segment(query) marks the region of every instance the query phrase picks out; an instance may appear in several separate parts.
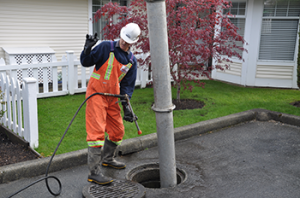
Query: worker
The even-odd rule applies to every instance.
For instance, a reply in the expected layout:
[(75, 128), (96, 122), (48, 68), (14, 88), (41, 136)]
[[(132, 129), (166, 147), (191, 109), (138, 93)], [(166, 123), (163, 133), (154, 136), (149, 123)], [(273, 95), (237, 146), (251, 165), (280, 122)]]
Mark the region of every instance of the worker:
[[(92, 49), (92, 47), (98, 42), (97, 35), (86, 35), (86, 40), (84, 48), (81, 54), (80, 59), (82, 66), (87, 67), (95, 65), (94, 69), (89, 81), (86, 93), (86, 98), (97, 92), (115, 94), (128, 95), (131, 99), (135, 85), (137, 70), (137, 61), (130, 49), (131, 45), (138, 41), (141, 31), (138, 25), (134, 23), (129, 23), (121, 29), (119, 41), (103, 41)], [(86, 128), (87, 136), (86, 140), (88, 145), (88, 164), (89, 170), (88, 181), (102, 185), (110, 184), (113, 180), (105, 176), (101, 173), (100, 166), (110, 167), (118, 169), (124, 169), (126, 165), (116, 160), (114, 155), (118, 145), (120, 145), (124, 135), (124, 126), (117, 97), (100, 95), (96, 94), (87, 101), (86, 110)], [(122, 103), (124, 114), (123, 120), (133, 122), (133, 115), (129, 108), (128, 104), (124, 101)], [(105, 139), (105, 131), (108, 135)]]

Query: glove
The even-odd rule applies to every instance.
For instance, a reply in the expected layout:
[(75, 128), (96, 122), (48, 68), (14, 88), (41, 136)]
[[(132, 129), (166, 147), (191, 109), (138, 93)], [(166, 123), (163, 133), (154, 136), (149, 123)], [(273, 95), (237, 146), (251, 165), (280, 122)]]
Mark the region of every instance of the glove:
[(86, 38), (86, 39), (84, 47), (84, 54), (89, 55), (91, 51), (91, 48), (96, 44), (98, 40), (97, 35), (97, 33), (95, 33), (93, 37), (93, 35), (88, 35), (87, 33)]
[[(124, 115), (123, 119), (126, 121), (131, 122), (133, 122), (133, 115), (129, 108), (128, 104), (124, 104), (123, 107)], [(137, 116), (136, 119), (137, 121)]]

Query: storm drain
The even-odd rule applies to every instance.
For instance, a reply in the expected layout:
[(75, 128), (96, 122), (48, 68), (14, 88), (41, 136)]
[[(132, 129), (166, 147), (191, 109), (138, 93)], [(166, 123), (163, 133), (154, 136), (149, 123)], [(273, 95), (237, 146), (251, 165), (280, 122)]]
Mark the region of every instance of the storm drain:
[[(133, 169), (126, 175), (126, 179), (136, 182), (140, 183), (142, 185), (146, 188), (161, 188), (160, 181), (160, 177), (159, 164), (157, 163), (149, 163), (151, 164), (147, 164), (139, 166)], [(185, 171), (177, 168), (176, 170), (177, 184), (177, 185), (182, 183), (186, 181), (187, 175)]]
[(83, 197), (86, 198), (142, 198), (144, 197), (146, 192), (144, 187), (141, 184), (130, 181), (124, 180), (114, 180), (111, 184), (107, 185), (90, 184), (90, 185), (84, 187), (82, 193)]

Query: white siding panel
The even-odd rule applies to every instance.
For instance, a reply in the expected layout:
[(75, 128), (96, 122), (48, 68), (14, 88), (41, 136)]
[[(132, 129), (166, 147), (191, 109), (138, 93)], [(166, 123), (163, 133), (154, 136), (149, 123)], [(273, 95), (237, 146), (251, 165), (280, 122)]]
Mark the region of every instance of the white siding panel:
[(48, 46), (54, 50), (58, 61), (65, 53), (65, 51), (70, 50), (74, 51), (77, 58), (79, 58), (81, 52), (85, 41), (85, 36), (88, 32), (88, 0), (53, 0), (49, 1), (41, 0), (1, 0), (0, 5), (0, 58), (4, 58), (4, 52), (1, 47), (25, 47)]
[(267, 65), (257, 65), (256, 74), (256, 78), (265, 78), (282, 79), (293, 79), (293, 71), (294, 67), (292, 66), (285, 66)]
[[(223, 69), (224, 67), (224, 70), (221, 70), (219, 69), (216, 71), (221, 72), (228, 74), (237, 75), (237, 76), (241, 76), (242, 64), (243, 63), (232, 62), (234, 63), (227, 62), (223, 62), (220, 64)], [(229, 65), (229, 67), (227, 70), (225, 66), (225, 65)]]

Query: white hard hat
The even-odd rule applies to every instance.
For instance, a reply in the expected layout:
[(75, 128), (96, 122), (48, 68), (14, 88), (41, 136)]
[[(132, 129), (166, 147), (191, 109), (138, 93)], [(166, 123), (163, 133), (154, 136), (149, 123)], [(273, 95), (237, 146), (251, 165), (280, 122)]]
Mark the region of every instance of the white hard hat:
[(134, 23), (130, 23), (128, 24), (121, 29), (120, 36), (124, 41), (130, 44), (132, 44), (138, 41), (140, 33), (141, 33), (141, 31), (138, 25)]

